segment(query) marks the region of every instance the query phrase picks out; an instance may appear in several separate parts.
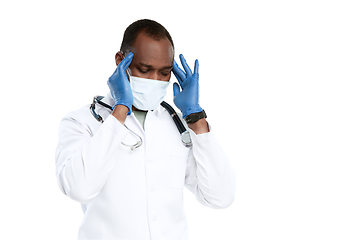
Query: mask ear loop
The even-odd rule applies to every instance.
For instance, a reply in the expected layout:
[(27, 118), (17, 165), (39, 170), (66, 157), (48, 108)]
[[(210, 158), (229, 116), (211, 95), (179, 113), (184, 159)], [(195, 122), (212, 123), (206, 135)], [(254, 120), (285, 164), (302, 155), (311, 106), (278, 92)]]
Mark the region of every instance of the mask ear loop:
[[(136, 144), (132, 145), (126, 144), (122, 142), (120, 143), (123, 145), (127, 147), (130, 147), (131, 150), (133, 150), (141, 146), (143, 142), (142, 138), (140, 136), (130, 129), (124, 124), (124, 125), (129, 131), (132, 135), (137, 137), (138, 139), (139, 137), (139, 141)], [(125, 69), (125, 72), (127, 76), (129, 83), (130, 81), (130, 77), (131, 75), (129, 71), (129, 68)], [(124, 53), (121, 52), (123, 56), (124, 56)]]
[[(139, 138), (139, 140), (136, 144), (132, 145), (124, 144), (122, 141), (121, 144), (125, 146), (130, 147), (131, 150), (133, 150), (141, 146), (143, 142), (142, 138), (130, 129), (125, 125), (124, 125), (130, 132), (133, 136), (135, 136)], [(130, 83), (130, 73), (128, 67), (125, 71), (127, 75), (127, 77)]]

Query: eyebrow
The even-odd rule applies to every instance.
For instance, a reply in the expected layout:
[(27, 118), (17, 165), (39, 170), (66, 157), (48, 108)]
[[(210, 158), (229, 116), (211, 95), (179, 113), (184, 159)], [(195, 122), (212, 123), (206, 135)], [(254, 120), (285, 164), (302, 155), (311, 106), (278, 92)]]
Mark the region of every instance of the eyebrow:
[[(152, 67), (154, 66), (150, 65), (140, 62), (140, 66), (141, 65), (148, 68), (154, 68)], [(174, 67), (172, 66), (167, 66), (165, 67), (161, 68), (163, 69), (170, 69)]]

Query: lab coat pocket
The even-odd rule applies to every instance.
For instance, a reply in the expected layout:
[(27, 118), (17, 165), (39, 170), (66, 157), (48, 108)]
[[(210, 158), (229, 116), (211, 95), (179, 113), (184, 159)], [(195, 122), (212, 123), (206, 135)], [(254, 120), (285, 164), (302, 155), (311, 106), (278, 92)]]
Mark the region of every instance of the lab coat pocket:
[(171, 160), (171, 186), (173, 189), (177, 189), (182, 190), (184, 186), (185, 180), (187, 161), (189, 153), (189, 150), (183, 147), (174, 147), (172, 148), (171, 149), (171, 156), (170, 154)]

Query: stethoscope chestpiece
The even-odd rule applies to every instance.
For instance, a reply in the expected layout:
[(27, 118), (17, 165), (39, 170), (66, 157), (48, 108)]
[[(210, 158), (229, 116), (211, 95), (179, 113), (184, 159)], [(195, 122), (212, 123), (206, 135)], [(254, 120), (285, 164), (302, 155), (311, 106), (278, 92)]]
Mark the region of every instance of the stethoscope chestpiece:
[(189, 148), (193, 146), (190, 135), (188, 131), (184, 131), (186, 132), (181, 133), (181, 137), (182, 143), (183, 143), (185, 147)]

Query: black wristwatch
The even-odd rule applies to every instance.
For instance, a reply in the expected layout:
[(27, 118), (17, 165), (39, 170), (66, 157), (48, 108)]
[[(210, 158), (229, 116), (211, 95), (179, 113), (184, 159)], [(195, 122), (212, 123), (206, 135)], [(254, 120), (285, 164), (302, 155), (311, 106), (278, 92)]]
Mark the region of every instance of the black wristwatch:
[(187, 124), (194, 123), (203, 118), (207, 118), (207, 116), (204, 110), (201, 112), (192, 114), (186, 117), (185, 120)]

